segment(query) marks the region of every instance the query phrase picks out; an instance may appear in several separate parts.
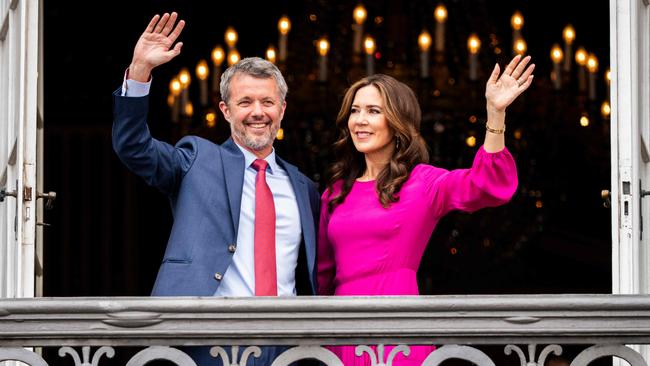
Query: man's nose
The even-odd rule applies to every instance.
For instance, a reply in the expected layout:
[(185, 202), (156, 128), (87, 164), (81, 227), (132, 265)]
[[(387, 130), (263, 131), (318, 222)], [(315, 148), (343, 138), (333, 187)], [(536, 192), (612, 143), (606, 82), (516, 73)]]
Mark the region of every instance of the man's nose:
[(254, 102), (253, 105), (252, 115), (256, 116), (260, 116), (263, 115), (263, 110), (262, 106), (260, 102)]

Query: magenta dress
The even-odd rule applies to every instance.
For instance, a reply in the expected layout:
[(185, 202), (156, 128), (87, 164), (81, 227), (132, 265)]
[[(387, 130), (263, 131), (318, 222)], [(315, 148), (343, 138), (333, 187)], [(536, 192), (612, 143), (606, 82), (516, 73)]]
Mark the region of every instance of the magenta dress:
[[(430, 236), (441, 217), (453, 209), (471, 212), (484, 207), (498, 206), (509, 201), (517, 187), (516, 163), (507, 149), (494, 153), (488, 153), (481, 146), (470, 169), (447, 170), (424, 164), (417, 165), (399, 192), (399, 201), (390, 205), (387, 209), (383, 208), (376, 193), (374, 181), (355, 182), (344, 202), (329, 213), (327, 207), (329, 200), (327, 191), (322, 195), (317, 262), (319, 295), (363, 296), (400, 295), (419, 295), (416, 273)], [(393, 365), (420, 365), (435, 346), (411, 346), (411, 353), (407, 358), (400, 353), (393, 361)], [(346, 366), (371, 364), (367, 354), (357, 358), (354, 346), (338, 346), (329, 348), (339, 356)], [(333, 188), (335, 195), (340, 191), (341, 182), (337, 182)], [(385, 356), (389, 354), (392, 348), (386, 345)]]

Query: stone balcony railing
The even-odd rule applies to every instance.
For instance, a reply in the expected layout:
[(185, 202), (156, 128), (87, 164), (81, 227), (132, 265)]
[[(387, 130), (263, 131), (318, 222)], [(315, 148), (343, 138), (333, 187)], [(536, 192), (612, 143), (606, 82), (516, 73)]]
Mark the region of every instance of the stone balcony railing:
[[(341, 360), (322, 345), (358, 345), (357, 354), (369, 353), (373, 364), (390, 366), (396, 352), (408, 353), (408, 345), (425, 344), (438, 346), (421, 365), (432, 366), (449, 359), (465, 360), (478, 365), (495, 365), (494, 361), (475, 345), (501, 345), (506, 354), (522, 366), (542, 366), (548, 354), (561, 354), (563, 345), (590, 345), (571, 360), (571, 366), (587, 365), (599, 358), (613, 356), (624, 359), (633, 366), (648, 365), (640, 353), (625, 344), (650, 345), (650, 296), (620, 295), (528, 295), (524, 296), (466, 296), (372, 297), (226, 298), (68, 298), (0, 299), (0, 360), (18, 360), (34, 366), (48, 365), (47, 361), (30, 347), (59, 347), (59, 356), (71, 355), (76, 366), (97, 366), (101, 357), (111, 358), (115, 353), (114, 346), (147, 346), (129, 360), (127, 366), (143, 365), (151, 360), (166, 359), (178, 365), (196, 365), (185, 353), (171, 346), (210, 345), (215, 358), (222, 358), (225, 366), (244, 364), (246, 360), (234, 358), (221, 347), (247, 348), (249, 358), (256, 356), (257, 345), (292, 345), (274, 361), (273, 366), (287, 365), (299, 359), (317, 359), (328, 365), (342, 365)], [(383, 345), (402, 345), (385, 354)], [(100, 347), (91, 355), (91, 345)]]

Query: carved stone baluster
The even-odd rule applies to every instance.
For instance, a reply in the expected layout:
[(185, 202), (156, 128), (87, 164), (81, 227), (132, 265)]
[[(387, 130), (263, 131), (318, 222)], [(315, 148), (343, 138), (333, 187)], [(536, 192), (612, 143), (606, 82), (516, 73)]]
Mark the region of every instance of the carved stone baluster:
[(376, 348), (376, 352), (370, 347), (366, 345), (360, 345), (356, 347), (355, 352), (356, 356), (361, 357), (365, 351), (368, 354), (371, 360), (371, 366), (392, 366), (392, 363), (397, 354), (401, 352), (406, 356), (410, 355), (410, 350), (409, 346), (405, 345), (399, 345), (393, 348), (386, 359), (384, 356), (385, 354), (385, 348), (384, 344), (379, 344)]
[(450, 359), (458, 359), (468, 361), (480, 366), (495, 366), (494, 362), (483, 352), (473, 347), (458, 345), (445, 345), (431, 352), (423, 362), (421, 366), (438, 366), (443, 362)]
[(257, 358), (261, 356), (262, 351), (261, 351), (260, 347), (254, 346), (250, 346), (245, 349), (242, 353), (241, 360), (239, 360), (239, 346), (231, 346), (231, 352), (232, 358), (228, 357), (226, 350), (220, 346), (215, 346), (210, 349), (211, 355), (216, 358), (221, 357), (223, 362), (223, 366), (246, 366), (248, 358), (251, 354)]
[(112, 358), (115, 354), (114, 348), (105, 346), (99, 348), (94, 354), (91, 362), (90, 354), (91, 346), (86, 346), (82, 347), (82, 358), (80, 358), (77, 350), (71, 347), (66, 346), (59, 349), (58, 353), (60, 357), (65, 357), (66, 354), (71, 356), (73, 360), (75, 366), (98, 366), (100, 358), (104, 355), (108, 358)]
[(542, 366), (544, 365), (547, 358), (550, 353), (554, 353), (556, 356), (560, 356), (562, 353), (562, 347), (556, 344), (552, 345), (549, 345), (544, 348), (540, 353), (538, 360), (538, 365)]
[(271, 366), (287, 366), (299, 360), (312, 359), (318, 360), (328, 366), (344, 366), (342, 362), (332, 351), (320, 346), (297, 346), (285, 351), (277, 357)]
[(526, 366), (526, 357), (524, 354), (522, 349), (519, 346), (510, 344), (505, 346), (504, 351), (505, 354), (508, 355), (512, 354), (513, 350), (519, 357), (521, 366)]
[(562, 348), (558, 345), (549, 345), (544, 348), (540, 353), (539, 358), (535, 361), (536, 350), (537, 344), (528, 344), (528, 360), (523, 351), (519, 346), (510, 344), (505, 346), (504, 351), (505, 355), (510, 355), (514, 351), (519, 357), (521, 366), (543, 366), (547, 357), (551, 352), (558, 356), (562, 354)]
[(584, 350), (572, 361), (571, 366), (586, 366), (593, 361), (600, 358), (610, 356), (615, 356), (623, 359), (628, 362), (632, 366), (648, 366), (641, 354), (630, 348), (624, 345), (595, 345)]
[(193, 359), (185, 353), (175, 348), (164, 346), (151, 346), (139, 352), (130, 359), (126, 365), (127, 366), (142, 366), (154, 360), (168, 360), (179, 366), (197, 366)]
[(0, 362), (7, 361), (18, 361), (33, 366), (48, 366), (44, 359), (39, 355), (29, 350), (22, 348), (0, 348)]

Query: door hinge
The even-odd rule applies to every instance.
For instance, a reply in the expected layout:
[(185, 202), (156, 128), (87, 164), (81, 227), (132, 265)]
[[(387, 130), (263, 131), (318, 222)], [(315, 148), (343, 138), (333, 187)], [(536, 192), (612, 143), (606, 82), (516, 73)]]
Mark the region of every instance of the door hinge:
[(25, 202), (32, 201), (32, 187), (26, 186), (24, 186), (23, 191), (23, 201)]

